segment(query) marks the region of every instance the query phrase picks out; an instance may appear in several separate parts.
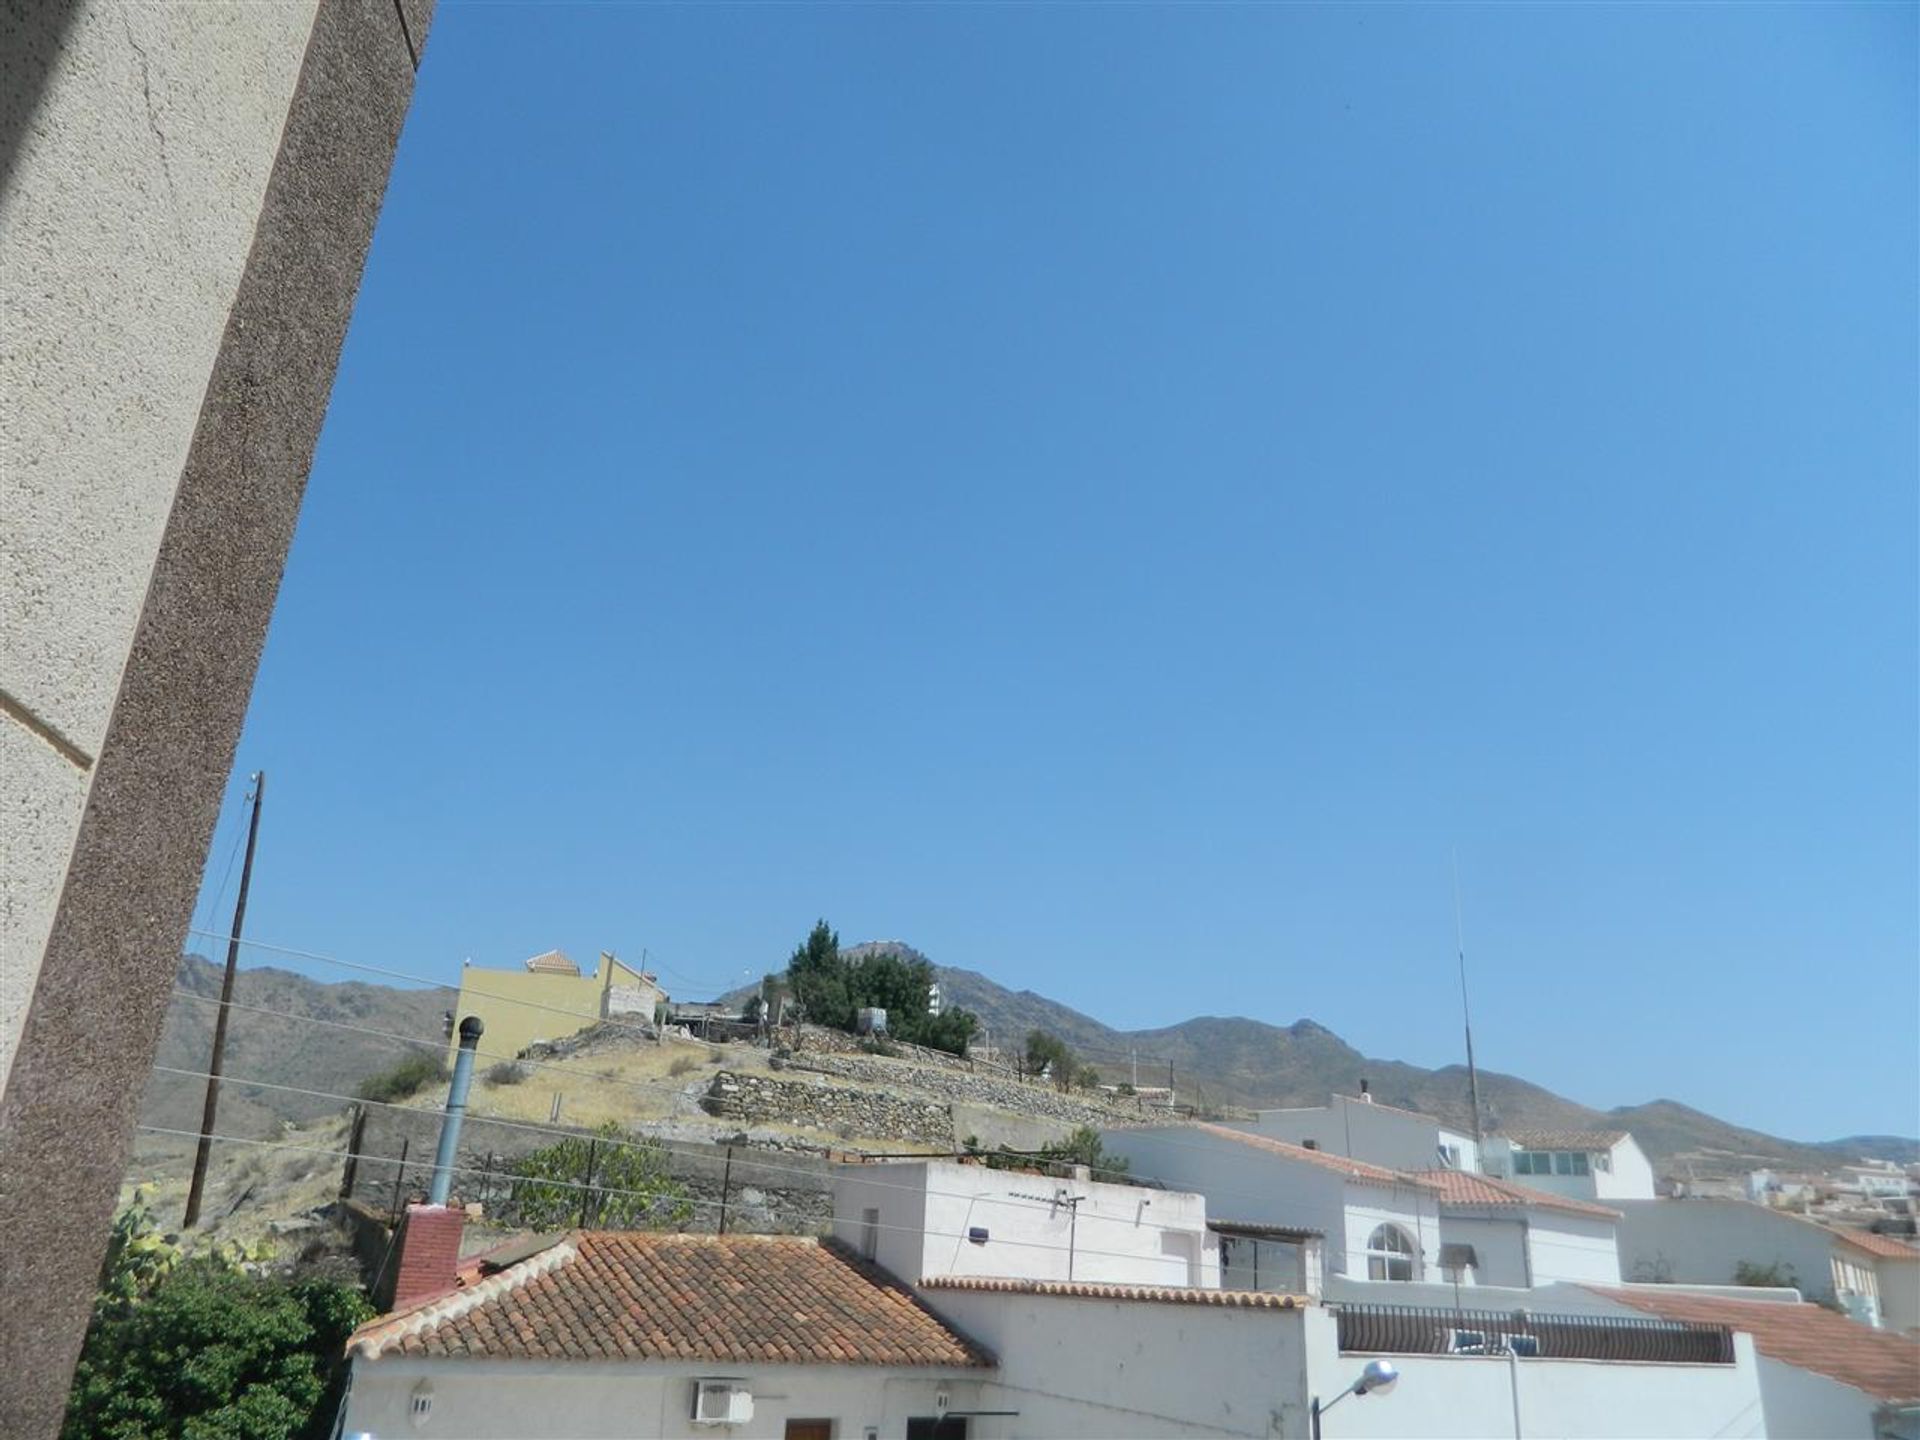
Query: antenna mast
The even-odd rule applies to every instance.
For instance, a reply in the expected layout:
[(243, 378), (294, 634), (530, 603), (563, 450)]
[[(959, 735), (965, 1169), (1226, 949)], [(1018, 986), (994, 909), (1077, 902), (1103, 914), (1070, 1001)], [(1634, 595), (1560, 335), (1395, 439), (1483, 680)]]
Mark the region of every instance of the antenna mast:
[(1462, 1000), (1463, 1018), (1472, 1115), (1472, 1131), (1477, 1151), (1482, 1145), (1482, 1112), (1473, 1047), (1466, 970), (1457, 853), (1453, 856), (1453, 881), (1458, 969)]

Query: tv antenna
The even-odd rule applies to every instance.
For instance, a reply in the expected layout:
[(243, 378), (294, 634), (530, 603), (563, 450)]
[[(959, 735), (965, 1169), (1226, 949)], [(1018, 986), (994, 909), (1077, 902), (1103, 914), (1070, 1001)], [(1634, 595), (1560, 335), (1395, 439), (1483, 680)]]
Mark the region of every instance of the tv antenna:
[(1482, 1112), (1473, 1047), (1464, 945), (1464, 938), (1457, 852), (1452, 857), (1453, 893), (1456, 927), (1456, 950), (1461, 994), (1472, 1120), (1472, 1132), (1477, 1152), (1482, 1144)]

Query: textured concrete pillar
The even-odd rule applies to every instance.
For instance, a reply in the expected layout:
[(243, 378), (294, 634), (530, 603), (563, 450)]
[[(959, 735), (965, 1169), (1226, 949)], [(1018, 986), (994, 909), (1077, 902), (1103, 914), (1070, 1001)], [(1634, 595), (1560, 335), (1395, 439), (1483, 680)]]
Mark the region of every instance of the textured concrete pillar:
[(178, 5), (0, 0), (0, 836), (0, 1297), (0, 1435), (55, 1435), (152, 1059), (360, 275), (412, 90), (434, 0), (281, 0), (274, 4)]

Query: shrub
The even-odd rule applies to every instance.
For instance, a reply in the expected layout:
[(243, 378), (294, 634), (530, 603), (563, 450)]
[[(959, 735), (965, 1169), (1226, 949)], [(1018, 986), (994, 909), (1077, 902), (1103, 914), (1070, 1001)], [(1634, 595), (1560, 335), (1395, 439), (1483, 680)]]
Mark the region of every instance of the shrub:
[(439, 1056), (422, 1053), (405, 1058), (386, 1071), (371, 1076), (362, 1082), (356, 1092), (358, 1099), (378, 1103), (392, 1103), (408, 1099), (429, 1085), (445, 1083), (450, 1077), (450, 1072)]
[(684, 1054), (675, 1058), (669, 1066), (668, 1073), (670, 1077), (680, 1077), (700, 1069), (700, 1062), (698, 1058), (692, 1055)]
[(528, 1068), (514, 1061), (500, 1061), (489, 1067), (482, 1075), (483, 1082), (491, 1086), (509, 1086), (521, 1084), (529, 1078)]
[(199, 1440), (297, 1440), (327, 1433), (333, 1407), (329, 1404), (346, 1335), (374, 1312), (358, 1288), (314, 1275), (292, 1279), (249, 1276), (225, 1253), (182, 1261), (175, 1246), (155, 1233), (143, 1203), (139, 1201), (117, 1220), (96, 1311), (75, 1373), (62, 1435), (69, 1440), (140, 1440), (163, 1435), (184, 1435)]
[(509, 1167), (516, 1180), (504, 1214), (513, 1223), (535, 1229), (552, 1229), (578, 1225), (631, 1228), (684, 1223), (693, 1213), (684, 1188), (670, 1177), (665, 1149), (656, 1140), (634, 1137), (610, 1120), (590, 1136), (573, 1136), (523, 1156)]

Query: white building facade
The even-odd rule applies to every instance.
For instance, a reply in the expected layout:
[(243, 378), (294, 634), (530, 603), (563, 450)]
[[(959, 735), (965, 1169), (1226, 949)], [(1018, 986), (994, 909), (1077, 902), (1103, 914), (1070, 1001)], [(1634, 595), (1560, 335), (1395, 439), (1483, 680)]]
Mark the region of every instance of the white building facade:
[(1597, 1131), (1510, 1129), (1486, 1138), (1482, 1148), (1482, 1169), (1488, 1174), (1542, 1190), (1573, 1197), (1610, 1203), (1617, 1200), (1655, 1198), (1656, 1192), (1653, 1166), (1632, 1136), (1624, 1131)]

